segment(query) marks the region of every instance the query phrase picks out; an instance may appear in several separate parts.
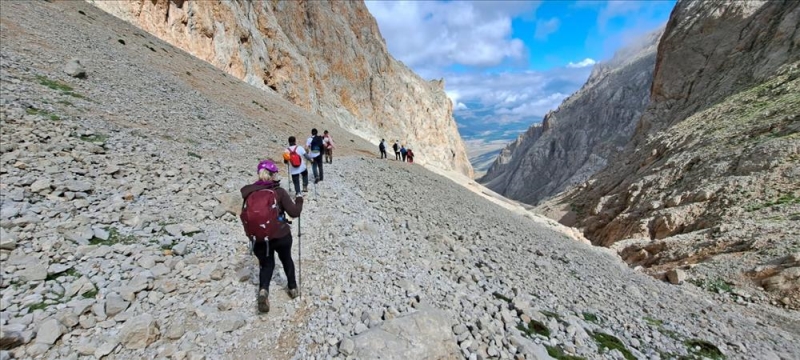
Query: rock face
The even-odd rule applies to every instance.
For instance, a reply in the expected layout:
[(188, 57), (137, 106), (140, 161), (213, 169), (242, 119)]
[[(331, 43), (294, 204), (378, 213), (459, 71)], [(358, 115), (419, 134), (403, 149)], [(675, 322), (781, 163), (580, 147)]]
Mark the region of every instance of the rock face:
[(563, 102), (558, 109), (546, 115), (541, 124), (534, 125), (503, 150), (481, 180), (489, 188), (509, 198), (531, 204), (535, 204), (572, 186), (583, 182), (596, 172), (606, 166), (610, 158), (619, 152), (631, 138), (637, 123), (648, 102), (656, 54), (656, 46), (663, 29), (654, 32), (616, 53), (610, 61), (595, 65), (591, 75), (582, 88)]
[(443, 80), (425, 81), (389, 54), (376, 22), (362, 2), (292, 1), (261, 1), (257, 2), (140, 0), (128, 2), (91, 2), (103, 10), (132, 23), (168, 42), (261, 89), (275, 91), (293, 103), (333, 121), (349, 131), (367, 139), (377, 145), (381, 138), (399, 140), (416, 151), (416, 162), (462, 173), (471, 177), (472, 169), (452, 115), (452, 104), (445, 94)]
[[(800, 173), (800, 101), (800, 2), (733, 2), (721, 4), (706, 2), (680, 1), (672, 13), (659, 46), (650, 102), (630, 143), (616, 159), (584, 185), (555, 199), (564, 208), (571, 208), (586, 236), (596, 244), (607, 246), (624, 239), (644, 238), (621, 247), (620, 252), (629, 263), (651, 267), (652, 272), (661, 272), (681, 263), (696, 263), (714, 256), (716, 264), (704, 263), (693, 271), (704, 276), (735, 279), (756, 266), (770, 263), (796, 248), (800, 230), (795, 218), (800, 210), (800, 191), (797, 180)], [(785, 292), (792, 304), (800, 305), (800, 295), (795, 288), (794, 292)], [(726, 254), (736, 252), (737, 258)]]

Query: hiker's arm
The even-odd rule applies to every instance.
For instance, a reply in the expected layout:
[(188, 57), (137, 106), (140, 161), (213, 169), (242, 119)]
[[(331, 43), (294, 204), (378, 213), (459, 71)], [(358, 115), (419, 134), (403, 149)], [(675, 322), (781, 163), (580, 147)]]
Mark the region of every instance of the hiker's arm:
[(287, 191), (281, 188), (282, 189), (278, 190), (280, 203), (281, 206), (288, 215), (294, 218), (299, 217), (302, 211), (303, 203), (303, 197), (297, 197), (296, 201), (292, 201)]

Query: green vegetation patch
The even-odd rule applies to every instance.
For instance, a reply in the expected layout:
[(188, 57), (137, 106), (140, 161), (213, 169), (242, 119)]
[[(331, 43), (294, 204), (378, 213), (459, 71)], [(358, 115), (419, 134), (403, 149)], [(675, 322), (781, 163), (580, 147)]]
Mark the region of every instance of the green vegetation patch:
[(74, 92), (72, 87), (62, 82), (55, 80), (51, 80), (44, 76), (37, 76), (36, 78), (40, 84), (54, 90), (61, 91), (62, 94), (78, 98), (85, 99), (85, 97), (79, 94)]
[(781, 205), (794, 204), (800, 204), (800, 197), (796, 196), (793, 194), (784, 194), (777, 199), (772, 201), (768, 201), (763, 203), (750, 206), (745, 211), (751, 212), (759, 210), (765, 208), (773, 206)]
[(539, 312), (549, 318), (553, 318), (559, 321), (563, 320), (562, 319), (557, 313), (545, 310), (543, 310)]
[(704, 358), (716, 360), (720, 360), (726, 358), (724, 354), (720, 351), (718, 347), (709, 342), (703, 340), (697, 339), (688, 340), (684, 343), (687, 347), (687, 350), (692, 354), (700, 358)]
[(108, 138), (106, 135), (100, 134), (94, 134), (90, 135), (84, 135), (78, 136), (81, 140), (94, 143), (101, 144), (106, 142)]
[(702, 279), (692, 279), (688, 281), (699, 287), (711, 292), (722, 293), (731, 293), (733, 290), (733, 284), (728, 282), (721, 279), (708, 280)]
[(50, 274), (46, 277), (45, 281), (51, 281), (64, 276), (71, 276), (77, 278), (78, 278), (82, 275), (76, 271), (73, 267), (63, 272), (55, 274)]
[(650, 317), (644, 317), (643, 320), (650, 325), (660, 327), (662, 324), (663, 326), (663, 321), (661, 320)]
[(502, 300), (508, 303), (511, 303), (512, 299), (511, 299), (504, 295), (499, 293), (500, 292), (493, 292), (493, 296), (497, 299), (498, 299)]
[(587, 312), (583, 312), (582, 314), (585, 321), (591, 322), (597, 324), (599, 323), (599, 321), (598, 317), (594, 314)]
[(90, 299), (95, 298), (98, 293), (98, 290), (94, 289), (94, 290), (87, 291), (81, 294), (83, 298)]
[(189, 151), (187, 154), (188, 156), (197, 158), (198, 159), (202, 159), (202, 156), (193, 152)]
[(551, 357), (557, 360), (586, 360), (582, 357), (565, 354), (563, 349), (560, 347), (545, 345), (548, 353)]
[(136, 237), (132, 235), (121, 235), (116, 228), (109, 227), (104, 230), (109, 231), (109, 237), (105, 240), (95, 237), (89, 240), (91, 245), (105, 245), (110, 246), (117, 243), (130, 244), (136, 242)]
[(531, 336), (534, 334), (540, 335), (546, 337), (550, 337), (550, 330), (542, 323), (538, 321), (531, 319), (526, 327), (524, 323), (518, 324), (517, 329), (529, 336)]
[(47, 111), (46, 110), (33, 108), (32, 107), (26, 109), (26, 113), (30, 115), (40, 115), (49, 119), (55, 121), (61, 120), (59, 116), (51, 113)]
[(597, 344), (600, 349), (606, 349), (609, 351), (616, 349), (622, 353), (626, 360), (636, 360), (636, 358), (625, 346), (619, 339), (611, 335), (603, 333), (597, 332), (591, 332), (590, 334)]

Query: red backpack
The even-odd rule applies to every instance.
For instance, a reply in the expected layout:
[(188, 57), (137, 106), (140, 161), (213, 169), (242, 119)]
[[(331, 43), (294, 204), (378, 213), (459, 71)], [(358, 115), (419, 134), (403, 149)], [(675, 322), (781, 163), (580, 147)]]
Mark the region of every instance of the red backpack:
[(297, 152), (297, 146), (295, 146), (293, 151), (290, 147), (286, 149), (289, 150), (290, 157), (289, 155), (289, 161), (291, 165), (292, 166), (296, 168), (301, 166), (302, 162), (301, 158)]
[(284, 224), (281, 220), (282, 212), (277, 200), (277, 193), (271, 189), (264, 189), (252, 192), (243, 202), (242, 211), (240, 217), (247, 237), (252, 241), (260, 240), (258, 241), (268, 240), (274, 236), (281, 228)]

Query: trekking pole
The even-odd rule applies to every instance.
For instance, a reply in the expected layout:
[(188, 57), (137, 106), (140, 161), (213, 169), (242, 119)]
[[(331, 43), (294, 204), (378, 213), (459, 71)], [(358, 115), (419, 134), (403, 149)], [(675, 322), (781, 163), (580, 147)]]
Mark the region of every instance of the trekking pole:
[(301, 219), (302, 218), (298, 217), (298, 243), (299, 247), (298, 266), (299, 273), (298, 286), (298, 294), (301, 299), (302, 297), (302, 286), (301, 288), (302, 282), (302, 240), (301, 223)]

